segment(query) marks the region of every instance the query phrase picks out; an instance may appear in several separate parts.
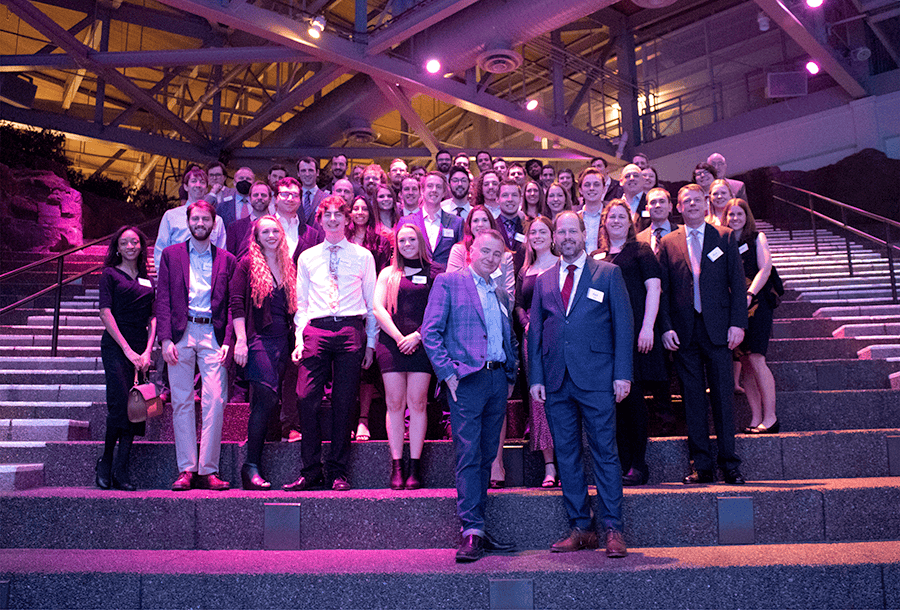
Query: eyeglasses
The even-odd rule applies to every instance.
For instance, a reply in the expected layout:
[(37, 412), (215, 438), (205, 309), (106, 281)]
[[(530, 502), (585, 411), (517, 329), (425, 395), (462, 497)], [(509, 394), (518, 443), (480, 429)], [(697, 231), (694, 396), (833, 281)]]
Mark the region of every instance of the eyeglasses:
[(285, 192), (281, 191), (276, 195), (280, 198), (285, 199), (300, 199), (301, 196), (300, 193), (292, 192)]

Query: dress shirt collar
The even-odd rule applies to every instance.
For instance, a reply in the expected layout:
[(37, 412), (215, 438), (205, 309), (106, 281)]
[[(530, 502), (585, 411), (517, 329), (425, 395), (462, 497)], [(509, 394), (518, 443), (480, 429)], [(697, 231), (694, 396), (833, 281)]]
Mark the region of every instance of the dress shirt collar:
[(489, 291), (493, 291), (497, 288), (493, 278), (489, 278), (489, 281), (483, 280), (485, 279), (473, 270), (470, 265), (469, 269), (476, 284), (476, 286), (480, 284), (480, 285), (484, 287)]
[(576, 260), (571, 263), (566, 262), (561, 256), (560, 259), (560, 263), (561, 273), (564, 273), (569, 264), (574, 264), (580, 271), (584, 266), (587, 260), (587, 256), (586, 252), (582, 252)]

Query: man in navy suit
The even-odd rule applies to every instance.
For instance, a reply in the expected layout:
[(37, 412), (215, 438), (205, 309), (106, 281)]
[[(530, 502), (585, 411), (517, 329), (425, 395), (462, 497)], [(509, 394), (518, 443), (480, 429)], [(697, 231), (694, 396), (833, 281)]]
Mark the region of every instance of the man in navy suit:
[[(229, 281), (235, 270), (235, 259), (230, 253), (211, 244), (210, 239), (216, 216), (213, 204), (201, 199), (187, 206), (188, 225), (191, 235), (188, 241), (170, 246), (163, 251), (158, 276), (156, 310), (159, 338), (162, 344), (163, 357), (168, 365), (172, 404), (176, 454), (180, 475), (171, 488), (176, 491), (198, 488), (221, 490), (228, 489), (229, 484), (217, 477), (219, 463), (224, 406), (227, 400), (227, 376), (225, 364), (228, 353), (225, 337), (228, 324)], [(199, 458), (196, 441), (194, 395), (194, 365), (199, 366), (202, 383), (201, 405), (202, 411), (202, 427)]]
[(319, 171), (317, 160), (307, 156), (299, 159), (297, 164), (298, 170), (298, 177), (301, 187), (301, 203), (303, 211), (303, 216), (306, 220), (307, 224), (312, 225), (315, 221), (316, 213), (322, 200), (328, 194), (317, 187), (317, 182)]
[(257, 181), (251, 186), (249, 197), (251, 209), (247, 217), (236, 220), (226, 227), (226, 249), (239, 260), (249, 251), (249, 241), (252, 224), (261, 217), (269, 213), (271, 197), (271, 190), (267, 182)]
[(599, 507), (598, 517), (605, 532), (606, 553), (610, 557), (624, 557), (627, 553), (622, 531), (622, 474), (617, 451), (615, 424), (616, 418), (615, 403), (624, 399), (630, 391), (632, 375), (633, 318), (628, 293), (620, 270), (617, 266), (587, 257), (585, 250), (585, 225), (575, 212), (562, 212), (555, 221), (554, 241), (562, 260), (536, 280), (532, 304), (528, 340), (531, 395), (534, 400), (543, 402), (554, 443), (565, 505), (571, 525), (571, 533), (551, 546), (553, 553), (599, 548), (598, 537), (593, 527), (586, 480), (582, 460), (582, 428), (586, 433), (591, 453)]
[(449, 394), (453, 438), (456, 455), (457, 511), (461, 523), (463, 542), (456, 554), (456, 562), (470, 562), (481, 558), (485, 552), (507, 552), (515, 546), (497, 541), (485, 532), (485, 510), (491, 465), (496, 455), (508, 397), (516, 377), (518, 348), (511, 327), (512, 298), (490, 276), (497, 270), (506, 247), (502, 236), (493, 228), (479, 236), (472, 245), (470, 266), (458, 271), (438, 275), (431, 290), (422, 326), (422, 342), (439, 381), (444, 383)]
[(664, 348), (675, 352), (675, 362), (682, 385), (692, 472), (683, 479), (685, 484), (710, 483), (715, 481), (713, 460), (708, 430), (708, 406), (705, 387), (708, 381), (718, 449), (718, 461), (726, 483), (742, 485), (745, 481), (739, 469), (740, 460), (735, 452), (733, 410), (734, 384), (731, 351), (741, 343), (748, 320), (745, 276), (735, 237), (730, 229), (705, 223), (707, 204), (701, 186), (689, 184), (679, 189), (678, 208), (685, 224), (661, 239), (659, 255), (662, 271), (663, 298), (659, 304)]
[(446, 180), (440, 172), (432, 171), (427, 174), (422, 182), (421, 207), (415, 212), (399, 219), (398, 228), (406, 224), (416, 224), (427, 240), (428, 248), (433, 261), (446, 268), (447, 263), (452, 246), (462, 240), (464, 221), (459, 217), (441, 209), (441, 203), (445, 198), (448, 188)]

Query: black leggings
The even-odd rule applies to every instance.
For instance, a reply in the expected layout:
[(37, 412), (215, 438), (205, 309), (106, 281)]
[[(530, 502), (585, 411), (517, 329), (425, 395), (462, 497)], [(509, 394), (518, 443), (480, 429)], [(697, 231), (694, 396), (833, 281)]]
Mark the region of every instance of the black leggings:
[(257, 382), (250, 382), (250, 405), (251, 409), (248, 421), (248, 438), (246, 463), (260, 465), (263, 447), (269, 422), (279, 406), (279, 397), (277, 393), (265, 385)]

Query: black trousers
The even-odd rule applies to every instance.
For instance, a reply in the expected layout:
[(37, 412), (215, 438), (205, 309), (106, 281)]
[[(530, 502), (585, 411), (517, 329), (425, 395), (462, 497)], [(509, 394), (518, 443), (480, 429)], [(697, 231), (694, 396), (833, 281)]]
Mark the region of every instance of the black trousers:
[(366, 344), (364, 321), (361, 317), (336, 322), (329, 318), (313, 319), (303, 331), (303, 348), (297, 381), (298, 404), (302, 437), (301, 441), (302, 475), (311, 479), (322, 474), (320, 414), (325, 384), (330, 375), (332, 379), (332, 401), (331, 444), (329, 456), (324, 465), (324, 472), (327, 480), (346, 475), (350, 449), (350, 419), (355, 410), (358, 393), (361, 367)]
[[(688, 437), (689, 455), (694, 468), (698, 470), (713, 470), (712, 446), (709, 437), (708, 414), (711, 405), (717, 441), (718, 464), (727, 469), (739, 467), (740, 460), (735, 453), (733, 403), (734, 382), (731, 352), (726, 345), (714, 345), (708, 335), (701, 314), (695, 314), (691, 343), (681, 345), (675, 353), (676, 368), (682, 383)], [(709, 402), (706, 396), (706, 381), (710, 387)]]

